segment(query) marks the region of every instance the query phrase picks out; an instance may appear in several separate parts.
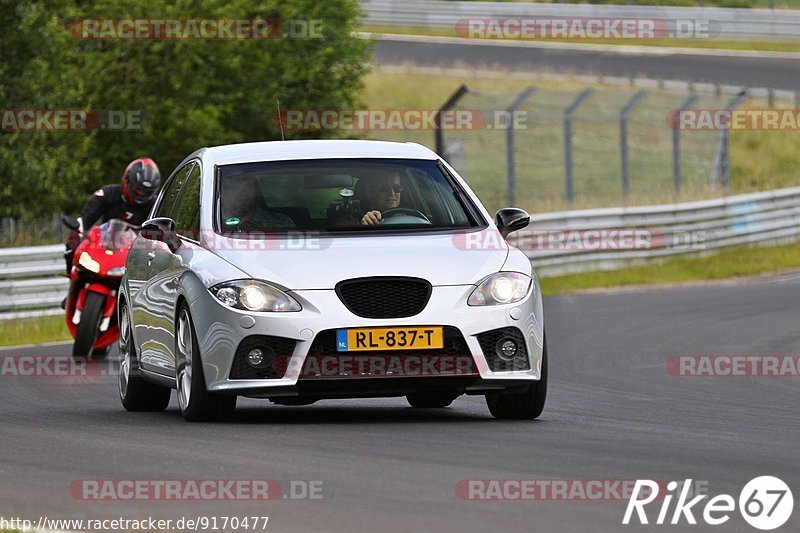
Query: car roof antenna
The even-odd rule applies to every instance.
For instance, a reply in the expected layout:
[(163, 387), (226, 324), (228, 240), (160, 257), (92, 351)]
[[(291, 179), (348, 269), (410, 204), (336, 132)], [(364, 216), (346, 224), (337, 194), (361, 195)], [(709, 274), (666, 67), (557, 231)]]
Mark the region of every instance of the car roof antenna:
[(282, 123), (282, 119), (280, 105), (279, 99), (276, 98), (277, 108), (277, 114), (281, 135), (281, 140), (285, 140), (284, 132)]

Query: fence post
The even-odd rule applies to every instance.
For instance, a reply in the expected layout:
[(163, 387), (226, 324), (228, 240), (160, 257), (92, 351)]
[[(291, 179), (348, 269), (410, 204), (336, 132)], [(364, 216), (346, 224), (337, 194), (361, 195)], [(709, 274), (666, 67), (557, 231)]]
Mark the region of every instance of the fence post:
[(10, 217), (3, 217), (1, 223), (2, 221), (2, 235), (8, 243), (13, 243), (15, 240), (15, 219)]
[(510, 121), (506, 130), (507, 144), (508, 203), (509, 207), (515, 205), (516, 201), (516, 179), (515, 156), (515, 143), (514, 114), (518, 109), (537, 89), (533, 87), (529, 87), (505, 110)]
[(628, 116), (635, 106), (642, 100), (646, 93), (646, 90), (640, 90), (630, 98), (630, 99), (621, 110), (620, 115), (620, 145), (621, 155), (622, 177), (622, 186), (623, 198), (627, 199), (629, 192), (629, 166), (628, 143)]
[(55, 237), (60, 241), (58, 242), (63, 242), (64, 240), (63, 230), (64, 226), (61, 222), (59, 213), (54, 213), (53, 218), (53, 225), (55, 233), (54, 232)]
[[(673, 172), (675, 193), (680, 193), (682, 182), (681, 153), (680, 140), (681, 136), (680, 121), (679, 115), (674, 115), (674, 120), (672, 136), (673, 144)], [(683, 102), (678, 110), (678, 114), (682, 110), (690, 108), (699, 97), (696, 95), (691, 95)]]
[(564, 132), (565, 165), (566, 181), (566, 194), (567, 200), (570, 205), (574, 202), (575, 193), (574, 188), (574, 175), (572, 149), (572, 123), (574, 114), (577, 110), (590, 96), (595, 90), (590, 88), (583, 91), (575, 98), (565, 111), (563, 120)]
[[(729, 188), (731, 183), (730, 172), (729, 133), (729, 128), (727, 122), (721, 130), (714, 162), (712, 167), (711, 182), (712, 188), (717, 186), (720, 176), (723, 187)], [(725, 109), (731, 111), (740, 105), (747, 96), (747, 90), (742, 90), (728, 102)]]
[(435, 122), (435, 139), (436, 151), (441, 157), (445, 157), (444, 134), (441, 125), (441, 117), (442, 113), (452, 108), (462, 97), (468, 90), (466, 85), (462, 84), (439, 109), (436, 115)]

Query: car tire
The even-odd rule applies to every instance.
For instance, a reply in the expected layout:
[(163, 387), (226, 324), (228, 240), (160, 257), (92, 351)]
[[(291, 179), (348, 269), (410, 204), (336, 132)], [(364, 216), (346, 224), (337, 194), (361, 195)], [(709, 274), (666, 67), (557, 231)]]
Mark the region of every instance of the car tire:
[(223, 420), (233, 413), (236, 407), (237, 395), (219, 395), (208, 392), (206, 388), (201, 359), (195, 330), (188, 307), (185, 303), (179, 309), (176, 324), (175, 346), (176, 362), (176, 385), (181, 413), (186, 421), (197, 422)]
[(498, 419), (530, 420), (538, 418), (544, 409), (547, 393), (548, 366), (546, 336), (543, 343), (541, 378), (538, 382), (530, 384), (524, 392), (513, 394), (486, 394), (486, 400), (489, 410), (494, 417)]
[(448, 407), (457, 398), (451, 394), (447, 394), (426, 392), (419, 392), (407, 395), (406, 398), (410, 406), (414, 408), (441, 408)]
[(82, 359), (87, 357), (91, 354), (98, 335), (99, 326), (105, 306), (105, 295), (90, 291), (86, 296), (83, 309), (82, 308), (80, 323), (78, 324), (72, 352), (73, 357)]
[(145, 411), (163, 411), (168, 407), (171, 395), (171, 389), (145, 381), (139, 374), (138, 359), (132, 334), (132, 323), (130, 319), (130, 313), (127, 305), (123, 304), (120, 310), (119, 367), (118, 379), (119, 383), (119, 397), (124, 408), (128, 411), (140, 412)]

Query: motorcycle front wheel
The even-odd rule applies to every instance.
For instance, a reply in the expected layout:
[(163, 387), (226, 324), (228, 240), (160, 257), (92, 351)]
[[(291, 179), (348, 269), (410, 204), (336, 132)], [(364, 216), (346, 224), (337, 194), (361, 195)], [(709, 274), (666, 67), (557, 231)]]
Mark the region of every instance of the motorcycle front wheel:
[(80, 358), (88, 357), (92, 352), (96, 340), (99, 332), (100, 322), (102, 318), (105, 305), (105, 295), (94, 292), (89, 292), (86, 297), (75, 339), (72, 353), (73, 357)]

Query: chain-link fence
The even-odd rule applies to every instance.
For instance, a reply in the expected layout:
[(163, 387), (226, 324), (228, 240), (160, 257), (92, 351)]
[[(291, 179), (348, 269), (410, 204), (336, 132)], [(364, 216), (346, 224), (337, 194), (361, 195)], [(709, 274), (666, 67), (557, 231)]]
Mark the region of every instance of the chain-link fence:
[(52, 218), (31, 220), (24, 221), (6, 217), (0, 219), (0, 248), (49, 244), (56, 244), (65, 240), (67, 231), (62, 224), (57, 213)]
[[(441, 128), (435, 132), (437, 151), (459, 170), (491, 210), (511, 204), (539, 210), (646, 203), (712, 196), (730, 187), (729, 132), (723, 128), (682, 128), (672, 121), (675, 110), (702, 110), (712, 112), (739, 107), (746, 99), (745, 93), (723, 95), (720, 91), (698, 94), (658, 89), (578, 89), (573, 91), (530, 88), (514, 93), (492, 93), (473, 91), (461, 86), (442, 109), (452, 113), (462, 110), (484, 118), (479, 127), (464, 129)], [(771, 107), (775, 103), (771, 92), (768, 101), (751, 100), (758, 105)]]

